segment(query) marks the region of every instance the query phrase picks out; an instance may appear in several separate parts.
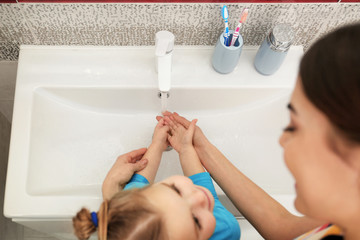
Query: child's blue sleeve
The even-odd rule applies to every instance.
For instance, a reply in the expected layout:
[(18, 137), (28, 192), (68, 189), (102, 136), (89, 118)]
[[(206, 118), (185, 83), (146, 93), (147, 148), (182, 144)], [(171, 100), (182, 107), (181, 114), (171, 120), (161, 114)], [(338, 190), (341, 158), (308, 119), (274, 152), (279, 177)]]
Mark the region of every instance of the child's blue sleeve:
[(213, 234), (209, 240), (239, 240), (241, 233), (239, 224), (236, 219), (221, 203), (217, 195), (211, 178), (209, 173), (204, 172), (193, 175), (189, 177), (193, 182), (195, 184), (207, 188), (212, 194), (214, 198), (215, 202), (213, 213), (216, 220), (216, 226)]
[(143, 176), (139, 174), (134, 174), (130, 180), (126, 185), (124, 188), (124, 190), (126, 190), (134, 188), (141, 188), (149, 184), (149, 181)]

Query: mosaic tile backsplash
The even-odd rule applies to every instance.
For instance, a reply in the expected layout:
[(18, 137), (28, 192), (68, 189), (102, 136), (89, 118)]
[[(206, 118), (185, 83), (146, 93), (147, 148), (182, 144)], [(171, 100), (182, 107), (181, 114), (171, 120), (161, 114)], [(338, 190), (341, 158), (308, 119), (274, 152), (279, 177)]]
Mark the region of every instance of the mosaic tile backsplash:
[[(0, 4), (0, 61), (8, 60), (17, 61), (20, 44), (49, 45), (153, 45), (155, 33), (160, 30), (167, 30), (173, 32), (176, 38), (176, 45), (215, 45), (218, 36), (223, 30), (223, 23), (220, 12), (222, 4), (212, 3), (164, 3), (160, 4), (152, 3), (70, 3), (66, 4), (62, 3), (19, 3), (15, 4)], [(291, 4), (267, 4), (239, 3), (237, 4), (228, 4), (230, 15), (229, 23), (231, 28), (235, 28), (243, 7), (249, 8), (249, 17), (241, 31), (246, 45), (259, 45), (267, 33), (276, 23), (283, 22), (291, 24), (295, 30), (296, 34), (295, 45), (302, 45), (306, 48), (316, 39), (336, 27), (341, 25), (360, 21), (360, 3), (317, 3), (307, 4), (303, 3)]]

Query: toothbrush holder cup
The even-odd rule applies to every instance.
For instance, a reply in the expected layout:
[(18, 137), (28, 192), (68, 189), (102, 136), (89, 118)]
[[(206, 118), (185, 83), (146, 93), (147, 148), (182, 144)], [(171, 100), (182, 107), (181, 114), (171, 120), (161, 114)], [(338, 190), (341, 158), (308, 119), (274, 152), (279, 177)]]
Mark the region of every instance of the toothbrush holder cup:
[[(227, 74), (233, 71), (237, 65), (241, 54), (243, 43), (243, 39), (240, 33), (238, 37), (238, 38), (233, 46), (227, 46), (224, 44), (225, 38), (224, 40), (223, 32), (219, 37), (214, 50), (212, 58), (212, 65), (215, 70), (216, 71), (222, 74)], [(230, 33), (229, 42), (231, 42), (233, 34), (233, 32), (231, 29)]]

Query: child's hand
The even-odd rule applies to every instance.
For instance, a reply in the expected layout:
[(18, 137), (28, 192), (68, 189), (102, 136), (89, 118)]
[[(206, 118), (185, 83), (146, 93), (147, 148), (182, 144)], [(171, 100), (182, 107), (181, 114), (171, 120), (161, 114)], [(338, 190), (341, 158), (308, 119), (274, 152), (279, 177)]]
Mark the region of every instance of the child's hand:
[(160, 148), (164, 151), (167, 147), (169, 144), (168, 140), (167, 139), (169, 130), (169, 126), (165, 124), (165, 123), (164, 119), (161, 119), (156, 126), (154, 132), (152, 142), (152, 144), (159, 144)]
[[(194, 147), (197, 151), (202, 148), (203, 149), (207, 147), (206, 143), (210, 143), (202, 131), (199, 127), (200, 126), (195, 125), (195, 129), (193, 139), (193, 143)], [(159, 122), (163, 117), (163, 116), (167, 116), (174, 122), (178, 122), (176, 123), (180, 124), (187, 129), (189, 128), (191, 122), (185, 118), (181, 116), (175, 112), (174, 113), (168, 112), (167, 111), (162, 113), (164, 115), (162, 116), (157, 116), (156, 118)]]
[(172, 147), (179, 153), (183, 151), (184, 151), (190, 147), (193, 148), (193, 144), (192, 141), (195, 129), (195, 125), (197, 121), (196, 119), (191, 121), (189, 128), (185, 129), (182, 125), (173, 120), (167, 116), (166, 116), (162, 119), (165, 119), (166, 125), (167, 123), (170, 127), (170, 131), (171, 135), (168, 135), (168, 139)]

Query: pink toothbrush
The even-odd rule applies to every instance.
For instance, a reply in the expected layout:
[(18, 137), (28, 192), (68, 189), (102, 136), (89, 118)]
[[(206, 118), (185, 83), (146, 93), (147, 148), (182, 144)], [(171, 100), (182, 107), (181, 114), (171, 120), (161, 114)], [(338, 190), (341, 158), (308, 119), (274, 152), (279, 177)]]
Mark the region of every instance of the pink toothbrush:
[(241, 27), (244, 22), (245, 24), (246, 19), (248, 15), (248, 10), (249, 9), (245, 8), (242, 13), (241, 16), (238, 26), (237, 26), (233, 35), (232, 40), (230, 46), (234, 46), (235, 43), (239, 35), (239, 32)]

